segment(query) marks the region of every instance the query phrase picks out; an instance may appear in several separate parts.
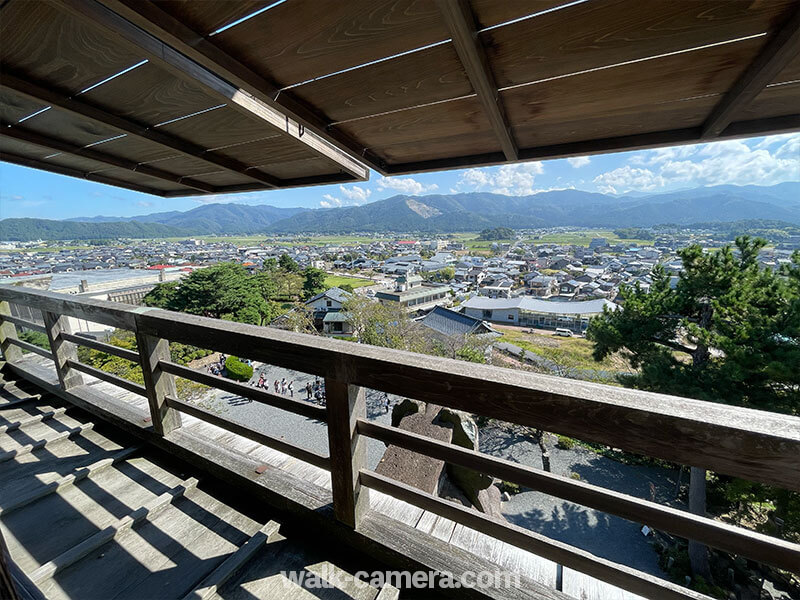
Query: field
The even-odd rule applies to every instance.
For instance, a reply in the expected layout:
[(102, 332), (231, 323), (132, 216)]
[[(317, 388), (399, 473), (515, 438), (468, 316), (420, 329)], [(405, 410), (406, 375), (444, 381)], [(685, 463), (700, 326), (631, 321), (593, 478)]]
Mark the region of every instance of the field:
[(318, 236), (297, 238), (290, 241), (284, 236), (273, 237), (262, 235), (238, 236), (187, 236), (176, 238), (163, 238), (167, 241), (178, 241), (190, 238), (202, 240), (208, 243), (228, 243), (238, 246), (255, 246), (263, 244), (289, 246), (326, 245), (368, 243), (380, 238), (366, 235), (362, 236), (351, 235), (347, 236)]
[(325, 282), (326, 287), (330, 288), (333, 287), (339, 287), (345, 284), (350, 284), (354, 289), (357, 288), (372, 285), (376, 282), (359, 278), (334, 275), (326, 275)]
[(585, 338), (581, 337), (560, 337), (550, 334), (528, 333), (519, 328), (507, 327), (500, 325), (493, 325), (497, 330), (502, 332), (503, 336), (496, 341), (510, 343), (550, 360), (557, 362), (568, 368), (622, 372), (632, 371), (629, 363), (622, 357), (618, 355), (612, 355), (599, 362), (595, 361), (592, 356), (593, 343)]
[(629, 244), (636, 244), (642, 246), (652, 246), (654, 241), (650, 240), (627, 239), (623, 240), (617, 236), (612, 231), (604, 230), (585, 230), (548, 234), (544, 235), (539, 238), (525, 240), (540, 243), (569, 244), (573, 245), (588, 246), (592, 239), (600, 237), (605, 238), (611, 243), (618, 243), (623, 242)]

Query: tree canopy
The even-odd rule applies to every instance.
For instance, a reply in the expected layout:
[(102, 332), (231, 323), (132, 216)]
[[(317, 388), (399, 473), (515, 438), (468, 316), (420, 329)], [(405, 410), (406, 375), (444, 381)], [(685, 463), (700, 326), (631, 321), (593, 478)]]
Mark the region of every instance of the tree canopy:
[(234, 263), (221, 263), (207, 268), (195, 270), (179, 282), (159, 284), (145, 296), (144, 303), (149, 306), (215, 318), (261, 325), (268, 323), (280, 314), (279, 300), (287, 300), (301, 294), (303, 278), (299, 274), (282, 270), (277, 263), (271, 262), (263, 269), (250, 275), (242, 265)]

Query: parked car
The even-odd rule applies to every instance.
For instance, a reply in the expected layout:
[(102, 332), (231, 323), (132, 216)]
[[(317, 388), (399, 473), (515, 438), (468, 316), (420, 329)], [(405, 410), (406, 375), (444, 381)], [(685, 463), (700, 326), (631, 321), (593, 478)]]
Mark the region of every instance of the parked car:
[(567, 337), (573, 337), (574, 333), (570, 330), (565, 328), (556, 328), (554, 332), (554, 335), (558, 336)]

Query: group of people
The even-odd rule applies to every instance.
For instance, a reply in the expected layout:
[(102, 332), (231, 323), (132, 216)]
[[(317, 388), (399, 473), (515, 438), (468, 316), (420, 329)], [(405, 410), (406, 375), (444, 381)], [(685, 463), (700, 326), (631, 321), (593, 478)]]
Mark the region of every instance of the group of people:
[(219, 361), (209, 364), (207, 368), (208, 372), (216, 376), (222, 376), (225, 368), (225, 364), (227, 357), (225, 354), (220, 354)]
[[(284, 395), (294, 396), (294, 380), (288, 381), (285, 377), (280, 380), (275, 379), (273, 385), (274, 393)], [(261, 372), (258, 380), (254, 385), (269, 392), (270, 386), (263, 372)]]
[[(313, 383), (309, 381), (305, 387), (307, 401), (315, 401), (319, 404), (325, 405), (325, 393), (324, 382), (316, 377)], [(272, 385), (274, 393), (294, 397), (294, 380), (287, 380), (285, 377), (281, 379), (275, 379)], [(257, 382), (251, 383), (255, 387), (270, 391), (270, 385), (264, 373), (260, 372)]]
[(319, 404), (325, 405), (325, 392), (324, 381), (319, 380), (316, 376), (313, 385), (310, 381), (306, 385), (307, 401), (315, 401)]

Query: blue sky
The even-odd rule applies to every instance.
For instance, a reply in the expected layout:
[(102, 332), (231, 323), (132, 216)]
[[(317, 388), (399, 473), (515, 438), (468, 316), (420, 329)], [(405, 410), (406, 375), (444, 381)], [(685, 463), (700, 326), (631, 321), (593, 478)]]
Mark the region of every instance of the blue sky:
[(690, 187), (724, 184), (746, 184), (769, 185), (785, 181), (800, 181), (800, 132), (760, 138), (538, 162), (388, 178), (372, 172), (369, 182), (218, 196), (203, 196), (167, 199), (0, 162), (0, 218), (31, 217), (57, 219), (81, 216), (131, 216), (171, 210), (187, 210), (210, 202), (230, 202), (281, 206), (323, 207), (357, 205), (390, 197), (400, 193), (412, 195), (481, 191), (512, 195), (528, 195), (547, 190), (568, 188), (620, 194), (632, 191), (654, 193)]

